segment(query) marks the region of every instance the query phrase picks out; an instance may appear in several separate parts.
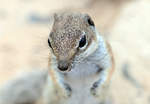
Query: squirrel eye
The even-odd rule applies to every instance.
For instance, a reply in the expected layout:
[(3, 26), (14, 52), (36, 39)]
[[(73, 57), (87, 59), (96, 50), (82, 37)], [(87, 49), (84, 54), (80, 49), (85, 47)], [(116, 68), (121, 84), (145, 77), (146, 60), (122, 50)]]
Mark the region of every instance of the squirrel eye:
[(85, 46), (86, 42), (86, 36), (84, 35), (81, 39), (79, 43), (79, 47), (81, 48)]
[(50, 48), (52, 48), (49, 38), (48, 40), (48, 44)]
[(95, 25), (92, 19), (91, 18), (87, 18), (89, 19), (87, 20), (89, 25), (91, 26), (95, 26)]

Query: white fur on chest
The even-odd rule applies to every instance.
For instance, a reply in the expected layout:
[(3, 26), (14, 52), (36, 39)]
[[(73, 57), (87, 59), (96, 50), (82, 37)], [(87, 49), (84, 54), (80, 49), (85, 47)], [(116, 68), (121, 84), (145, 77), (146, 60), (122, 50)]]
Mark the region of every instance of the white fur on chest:
[(90, 93), (90, 90), (94, 82), (96, 82), (99, 78), (99, 76), (97, 75), (95, 75), (97, 70), (97, 67), (93, 64), (80, 64), (82, 65), (77, 65), (76, 67), (72, 69), (72, 71), (68, 73), (68, 79), (66, 79), (67, 82), (70, 86), (72, 90), (72, 93), (71, 97), (67, 100), (65, 104), (98, 104), (98, 102), (96, 98)]

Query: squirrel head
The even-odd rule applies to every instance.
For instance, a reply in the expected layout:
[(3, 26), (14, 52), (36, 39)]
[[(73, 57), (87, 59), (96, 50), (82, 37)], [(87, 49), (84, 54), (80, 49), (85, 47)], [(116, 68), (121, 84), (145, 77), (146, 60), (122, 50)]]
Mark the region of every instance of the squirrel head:
[(54, 16), (54, 22), (48, 39), (48, 43), (51, 49), (51, 54), (52, 54), (56, 57), (57, 65), (58, 69), (62, 71), (69, 71), (74, 64), (79, 62), (80, 61), (85, 59), (89, 52), (86, 52), (90, 50), (86, 50), (90, 47), (91, 43), (96, 41), (95, 28), (94, 22), (88, 14), (84, 14), (72, 12), (65, 12), (61, 13), (55, 13)]

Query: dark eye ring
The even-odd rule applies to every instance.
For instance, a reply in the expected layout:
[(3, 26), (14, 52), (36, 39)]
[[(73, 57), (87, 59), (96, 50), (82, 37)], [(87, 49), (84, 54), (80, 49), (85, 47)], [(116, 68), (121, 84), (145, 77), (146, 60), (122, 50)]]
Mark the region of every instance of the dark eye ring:
[(52, 48), (49, 38), (48, 40), (48, 44), (50, 48)]
[(84, 35), (81, 39), (79, 43), (79, 48), (81, 48), (85, 46), (86, 42), (86, 36)]

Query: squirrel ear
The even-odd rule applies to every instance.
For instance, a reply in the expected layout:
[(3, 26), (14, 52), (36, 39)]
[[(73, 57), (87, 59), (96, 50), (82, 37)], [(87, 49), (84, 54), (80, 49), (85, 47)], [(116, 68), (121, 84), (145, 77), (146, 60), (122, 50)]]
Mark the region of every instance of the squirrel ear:
[(90, 14), (85, 13), (83, 18), (86, 20), (89, 18), (92, 18), (88, 15)]
[(54, 21), (56, 21), (58, 17), (56, 13), (52, 14), (54, 15)]
[(58, 20), (59, 22), (59, 18), (57, 13), (54, 13), (53, 16), (53, 25), (55, 25), (55, 22), (56, 24)]
[(61, 18), (61, 16), (60, 16), (56, 13), (54, 13), (54, 21), (59, 21)]
[(88, 14), (85, 14), (84, 17), (87, 23), (91, 26), (95, 26), (94, 22)]

